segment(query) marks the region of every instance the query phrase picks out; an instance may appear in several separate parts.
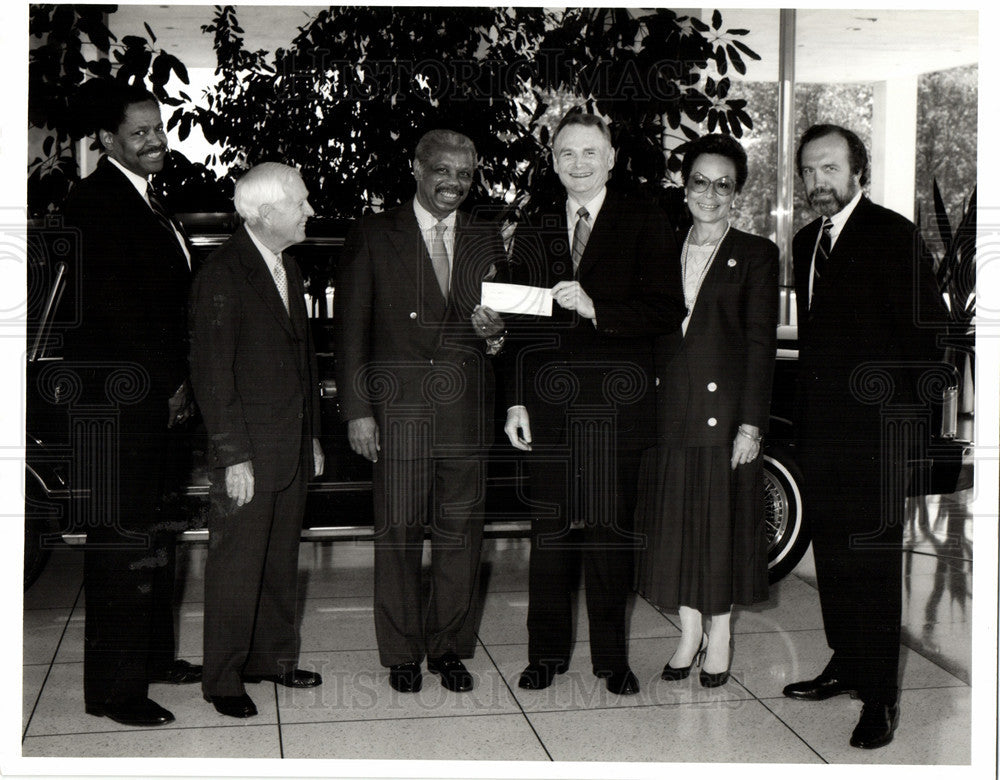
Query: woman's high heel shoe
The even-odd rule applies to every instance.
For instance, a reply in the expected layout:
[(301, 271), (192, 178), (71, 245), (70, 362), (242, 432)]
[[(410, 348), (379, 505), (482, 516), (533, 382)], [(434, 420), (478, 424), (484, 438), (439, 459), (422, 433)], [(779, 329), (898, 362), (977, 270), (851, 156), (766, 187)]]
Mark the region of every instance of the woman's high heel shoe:
[(707, 646), (707, 636), (703, 635), (699, 648), (696, 652), (690, 664), (684, 667), (672, 667), (669, 662), (665, 665), (661, 674), (661, 679), (668, 681), (679, 681), (688, 677), (692, 668), (702, 663), (704, 658)]
[(700, 683), (703, 687), (710, 688), (718, 687), (723, 685), (729, 680), (734, 650), (734, 640), (731, 636), (729, 644), (729, 657), (726, 671), (715, 673), (707, 672), (702, 668), (699, 674), (699, 679)]

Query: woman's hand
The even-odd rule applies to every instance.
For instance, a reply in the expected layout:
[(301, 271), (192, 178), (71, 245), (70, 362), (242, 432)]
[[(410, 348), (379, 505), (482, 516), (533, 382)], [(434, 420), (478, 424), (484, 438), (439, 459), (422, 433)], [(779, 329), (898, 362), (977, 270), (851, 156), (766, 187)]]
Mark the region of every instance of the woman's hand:
[(762, 437), (757, 426), (742, 424), (739, 428), (733, 442), (731, 461), (731, 468), (735, 470), (738, 465), (750, 463), (757, 458), (760, 452)]

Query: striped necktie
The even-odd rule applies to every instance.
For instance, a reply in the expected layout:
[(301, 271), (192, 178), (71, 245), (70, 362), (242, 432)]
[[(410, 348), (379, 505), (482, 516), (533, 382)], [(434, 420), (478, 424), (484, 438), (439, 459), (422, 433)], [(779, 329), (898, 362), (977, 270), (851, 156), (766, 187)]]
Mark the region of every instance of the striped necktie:
[(589, 213), (585, 207), (580, 207), (577, 212), (578, 218), (574, 229), (572, 247), (572, 258), (574, 275), (577, 273), (585, 248), (591, 232), (591, 226), (589, 222)]
[(829, 266), (829, 260), (832, 244), (831, 232), (833, 225), (832, 221), (829, 217), (825, 217), (823, 222), (822, 229), (816, 251), (814, 265), (814, 283), (820, 279), (827, 273)]
[(444, 240), (444, 233), (447, 227), (443, 222), (438, 222), (434, 227), (434, 233), (431, 246), (431, 257), (432, 263), (442, 295), (447, 300), (449, 294), (450, 280), (450, 270), (447, 250)]
[(178, 225), (170, 216), (152, 183), (147, 183), (146, 196), (151, 209), (163, 228), (168, 232), (181, 247), (183, 253), (184, 249), (180, 236), (184, 235)]

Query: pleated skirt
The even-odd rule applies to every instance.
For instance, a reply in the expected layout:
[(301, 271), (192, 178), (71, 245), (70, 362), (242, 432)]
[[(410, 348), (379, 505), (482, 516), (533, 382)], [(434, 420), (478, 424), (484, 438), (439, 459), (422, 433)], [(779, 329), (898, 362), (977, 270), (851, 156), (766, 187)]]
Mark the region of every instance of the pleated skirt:
[(767, 545), (764, 523), (761, 457), (734, 470), (730, 467), (731, 447), (672, 447), (661, 445), (645, 451), (640, 468), (636, 530), (644, 536), (637, 559), (636, 589), (656, 605), (672, 610), (685, 605), (708, 615), (728, 612), (734, 604), (750, 605), (767, 599)]

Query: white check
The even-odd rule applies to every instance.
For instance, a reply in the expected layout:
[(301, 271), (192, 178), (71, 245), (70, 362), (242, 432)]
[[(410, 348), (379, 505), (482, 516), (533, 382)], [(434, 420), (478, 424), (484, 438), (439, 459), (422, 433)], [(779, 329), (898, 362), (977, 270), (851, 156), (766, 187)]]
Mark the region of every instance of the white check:
[(481, 303), (499, 313), (507, 313), (524, 314), (540, 316), (551, 316), (552, 310), (552, 297), (550, 288), (545, 288), (520, 285), (485, 282), (482, 285), (482, 292)]

